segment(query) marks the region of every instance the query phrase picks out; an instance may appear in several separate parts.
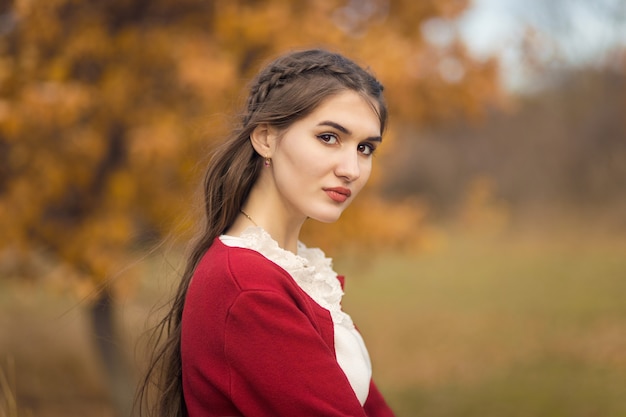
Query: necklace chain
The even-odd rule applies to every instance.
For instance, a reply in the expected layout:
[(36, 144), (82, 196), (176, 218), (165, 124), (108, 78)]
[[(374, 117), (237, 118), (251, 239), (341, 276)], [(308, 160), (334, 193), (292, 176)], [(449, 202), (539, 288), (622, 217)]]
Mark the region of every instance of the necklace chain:
[(254, 220), (242, 209), (240, 209), (240, 212), (251, 222), (257, 227), (259, 227), (258, 226)]

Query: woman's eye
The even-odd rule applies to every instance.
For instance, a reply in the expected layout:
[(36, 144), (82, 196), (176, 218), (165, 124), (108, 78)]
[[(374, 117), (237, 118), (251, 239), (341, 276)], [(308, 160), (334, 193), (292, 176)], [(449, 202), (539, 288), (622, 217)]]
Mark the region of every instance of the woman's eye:
[(338, 141), (338, 139), (336, 135), (327, 133), (325, 134), (321, 134), (317, 136), (321, 141), (327, 144), (336, 144)]
[(367, 144), (359, 144), (358, 147), (358, 151), (364, 155), (368, 155), (368, 156), (373, 154), (375, 150), (375, 148), (373, 145)]

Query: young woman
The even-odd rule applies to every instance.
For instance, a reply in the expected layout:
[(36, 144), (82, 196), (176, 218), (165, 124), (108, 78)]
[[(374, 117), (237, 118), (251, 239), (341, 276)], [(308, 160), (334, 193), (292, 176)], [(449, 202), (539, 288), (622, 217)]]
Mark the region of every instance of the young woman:
[(255, 78), (239, 126), (213, 156), (205, 178), (206, 223), (190, 257), (172, 307), (160, 328), (168, 337), (156, 353), (143, 389), (145, 393), (152, 378), (158, 377), (156, 413), (160, 416), (333, 417), (389, 417), (394, 415), (372, 381), (370, 360), (364, 343), (348, 315), (341, 310), (342, 280), (332, 269), (331, 262), (321, 250), (308, 248), (298, 240), (301, 227), (307, 218), (325, 222), (335, 222), (367, 182), (372, 166), (372, 155), (381, 142), (387, 116), (381, 85), (373, 76), (343, 56), (320, 49), (289, 53), (268, 64)]

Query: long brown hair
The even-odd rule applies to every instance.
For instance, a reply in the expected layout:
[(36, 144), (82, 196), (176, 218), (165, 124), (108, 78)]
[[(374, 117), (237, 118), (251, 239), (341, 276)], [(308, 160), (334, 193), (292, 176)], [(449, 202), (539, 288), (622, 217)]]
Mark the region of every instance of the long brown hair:
[[(188, 287), (197, 265), (216, 237), (224, 233), (235, 220), (259, 174), (263, 164), (263, 158), (254, 151), (249, 136), (258, 125), (266, 123), (280, 130), (284, 130), (316, 109), (325, 99), (342, 91), (353, 90), (367, 98), (379, 116), (382, 134), (385, 128), (387, 119), (387, 109), (382, 95), (383, 87), (370, 73), (340, 54), (315, 49), (286, 54), (274, 60), (261, 70), (251, 84), (246, 107), (239, 124), (221, 146), (216, 149), (207, 168), (204, 183), (205, 221), (201, 232), (192, 247), (184, 272), (168, 313), (158, 324), (154, 330), (154, 350), (149, 367), (140, 387), (138, 397), (140, 414), (163, 417), (187, 417), (182, 388), (182, 366), (180, 350), (181, 334), (181, 320)], [(157, 401), (149, 405), (148, 392), (156, 388)]]

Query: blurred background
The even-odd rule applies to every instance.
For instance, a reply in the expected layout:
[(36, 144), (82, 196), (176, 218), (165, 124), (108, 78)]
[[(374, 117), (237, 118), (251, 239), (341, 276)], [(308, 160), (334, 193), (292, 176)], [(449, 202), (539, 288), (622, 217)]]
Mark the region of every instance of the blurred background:
[(622, 0), (175, 0), (109, 0), (105, 2), (6, 0), (0, 2), (0, 416), (130, 416), (135, 387), (145, 364), (146, 330), (162, 316), (180, 272), (186, 243), (193, 235), (199, 211), (198, 186), (210, 149), (232, 127), (248, 81), (265, 61), (287, 50), (320, 46), (341, 52), (370, 68), (384, 84), (392, 122), (377, 157), (369, 188), (335, 225), (306, 224), (302, 240), (321, 247), (335, 259), (335, 269), (348, 276), (344, 308), (353, 316), (369, 345), (376, 381), (399, 416), (557, 417), (626, 416), (626, 3)]

